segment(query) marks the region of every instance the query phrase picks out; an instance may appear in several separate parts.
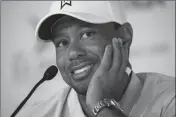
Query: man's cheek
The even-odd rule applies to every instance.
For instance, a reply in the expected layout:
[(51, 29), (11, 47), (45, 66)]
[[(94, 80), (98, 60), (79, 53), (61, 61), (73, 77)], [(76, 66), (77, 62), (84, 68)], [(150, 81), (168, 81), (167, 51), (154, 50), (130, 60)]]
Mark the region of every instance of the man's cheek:
[(70, 82), (68, 74), (65, 68), (66, 68), (65, 64), (66, 66), (65, 61), (65, 59), (61, 57), (62, 58), (57, 59), (57, 65), (61, 74), (62, 77), (65, 82), (69, 85), (70, 85)]
[(68, 65), (67, 61), (67, 57), (66, 59), (65, 53), (57, 52), (56, 50), (56, 62), (57, 66), (59, 69), (62, 76), (64, 75), (64, 77), (66, 73), (67, 75), (67, 73), (66, 69), (67, 71), (66, 67), (67, 63)]
[[(102, 58), (103, 56), (106, 44), (102, 44), (103, 45), (93, 44), (93, 45), (87, 47), (87, 50), (94, 54), (94, 55), (98, 56), (99, 58)], [(98, 45), (98, 46), (97, 46)]]
[(63, 72), (63, 71), (65, 67), (65, 60), (63, 56), (59, 55), (56, 54), (56, 63), (59, 69), (59, 70)]

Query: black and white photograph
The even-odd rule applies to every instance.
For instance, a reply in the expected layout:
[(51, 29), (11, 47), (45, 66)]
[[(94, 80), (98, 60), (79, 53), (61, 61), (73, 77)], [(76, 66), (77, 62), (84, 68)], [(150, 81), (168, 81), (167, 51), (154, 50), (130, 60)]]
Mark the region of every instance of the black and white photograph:
[(0, 117), (175, 117), (175, 21), (175, 1), (168, 1), (160, 0), (152, 1), (148, 0), (142, 1), (138, 0), (134, 1), (79, 1), (71, 0), (49, 1), (15, 1), (3, 0), (1, 3), (1, 113)]

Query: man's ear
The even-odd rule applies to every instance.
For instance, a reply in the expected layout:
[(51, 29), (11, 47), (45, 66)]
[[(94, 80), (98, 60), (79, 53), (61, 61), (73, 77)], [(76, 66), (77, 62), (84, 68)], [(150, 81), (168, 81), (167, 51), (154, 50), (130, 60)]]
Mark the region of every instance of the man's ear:
[(130, 48), (132, 42), (133, 34), (133, 30), (131, 24), (127, 22), (128, 23), (124, 23), (118, 30), (118, 34), (121, 39), (122, 39), (123, 43), (124, 44), (128, 44), (129, 48)]

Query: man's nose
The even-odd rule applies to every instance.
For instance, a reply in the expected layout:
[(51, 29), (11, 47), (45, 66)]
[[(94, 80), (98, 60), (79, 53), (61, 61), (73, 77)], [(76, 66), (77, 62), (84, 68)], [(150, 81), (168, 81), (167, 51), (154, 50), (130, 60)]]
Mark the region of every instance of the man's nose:
[(78, 44), (73, 44), (69, 49), (68, 56), (70, 61), (73, 60), (79, 59), (81, 57), (86, 55), (86, 51), (83, 49), (85, 48), (83, 48)]

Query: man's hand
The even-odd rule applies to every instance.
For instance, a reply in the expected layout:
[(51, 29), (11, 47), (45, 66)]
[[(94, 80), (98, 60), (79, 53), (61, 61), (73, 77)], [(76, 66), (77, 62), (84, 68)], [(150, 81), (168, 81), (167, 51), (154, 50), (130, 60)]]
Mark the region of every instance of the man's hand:
[(114, 38), (112, 43), (113, 47), (112, 47), (109, 45), (106, 46), (103, 58), (101, 63), (95, 74), (92, 79), (89, 85), (86, 98), (86, 102), (90, 111), (92, 111), (94, 107), (99, 101), (104, 99), (105, 98), (116, 99), (114, 100), (119, 101), (121, 98), (125, 89), (126, 89), (127, 85), (129, 80), (127, 75), (125, 72), (128, 60), (128, 44), (127, 42), (124, 46), (121, 39), (118, 39)]

